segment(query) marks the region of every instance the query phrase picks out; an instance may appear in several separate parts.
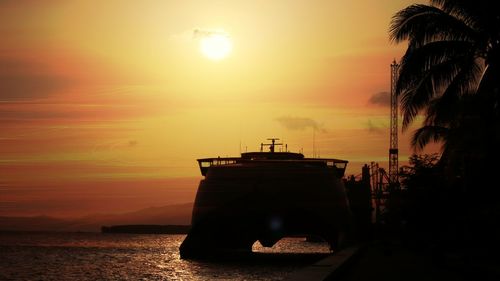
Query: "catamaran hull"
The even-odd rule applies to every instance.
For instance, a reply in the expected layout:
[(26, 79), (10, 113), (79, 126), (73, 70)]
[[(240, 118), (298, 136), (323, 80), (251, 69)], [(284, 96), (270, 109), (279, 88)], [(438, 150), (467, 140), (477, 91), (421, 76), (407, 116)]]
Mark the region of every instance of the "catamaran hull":
[(181, 258), (196, 258), (220, 256), (220, 255), (251, 252), (254, 242), (259, 241), (264, 247), (271, 247), (282, 238), (288, 236), (318, 236), (329, 242), (332, 249), (338, 246), (339, 235), (348, 229), (351, 216), (343, 183), (335, 171), (325, 166), (308, 165), (298, 162), (284, 162), (277, 163), (255, 163), (210, 167), (204, 180), (200, 182), (192, 214), (192, 228), (180, 247)]

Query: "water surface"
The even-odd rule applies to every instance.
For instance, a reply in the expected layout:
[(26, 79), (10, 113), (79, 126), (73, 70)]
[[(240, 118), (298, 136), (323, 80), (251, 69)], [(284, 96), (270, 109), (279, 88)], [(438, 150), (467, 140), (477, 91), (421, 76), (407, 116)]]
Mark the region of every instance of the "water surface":
[(310, 243), (301, 238), (284, 238), (272, 248), (263, 248), (258, 242), (253, 246), (254, 253), (249, 259), (229, 260), (215, 262), (184, 260), (180, 259), (178, 248), (186, 235), (149, 235), (121, 234), (81, 233), (47, 233), (5, 232), (0, 234), (0, 280), (283, 280), (295, 270), (318, 260), (329, 253), (328, 245), (324, 243)]

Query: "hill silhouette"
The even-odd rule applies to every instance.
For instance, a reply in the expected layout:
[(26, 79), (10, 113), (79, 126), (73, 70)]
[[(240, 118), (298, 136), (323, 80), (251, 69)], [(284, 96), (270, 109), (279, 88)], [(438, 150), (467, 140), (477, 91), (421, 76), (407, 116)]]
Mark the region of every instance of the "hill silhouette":
[(102, 225), (132, 225), (136, 224), (159, 225), (190, 225), (193, 203), (186, 203), (156, 207), (151, 207), (131, 212), (116, 214), (92, 214), (87, 216), (75, 218), (59, 218), (47, 216), (14, 217), (0, 216), (0, 231), (74, 231), (99, 232)]

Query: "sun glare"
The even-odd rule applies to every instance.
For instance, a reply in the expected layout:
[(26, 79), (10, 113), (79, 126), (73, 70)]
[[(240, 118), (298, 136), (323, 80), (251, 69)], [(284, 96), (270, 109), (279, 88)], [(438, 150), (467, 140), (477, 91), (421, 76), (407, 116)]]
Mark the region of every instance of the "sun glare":
[(232, 47), (232, 42), (228, 35), (223, 34), (216, 33), (210, 34), (204, 37), (200, 41), (200, 49), (204, 56), (212, 60), (218, 61), (227, 57), (231, 53)]

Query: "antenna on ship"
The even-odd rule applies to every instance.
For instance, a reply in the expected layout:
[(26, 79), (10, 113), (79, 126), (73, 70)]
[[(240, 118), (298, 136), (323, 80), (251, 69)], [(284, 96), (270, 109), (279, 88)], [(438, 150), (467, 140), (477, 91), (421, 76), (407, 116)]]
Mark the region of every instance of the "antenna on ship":
[(312, 151), (313, 157), (314, 159), (316, 155), (315, 152), (315, 128), (313, 128), (313, 147)]
[(283, 143), (276, 143), (277, 140), (281, 140), (278, 138), (269, 138), (266, 140), (271, 140), (271, 143), (261, 143), (261, 152), (263, 152), (263, 146), (269, 146), (270, 152), (273, 153), (275, 152), (275, 146), (278, 145), (283, 145)]

